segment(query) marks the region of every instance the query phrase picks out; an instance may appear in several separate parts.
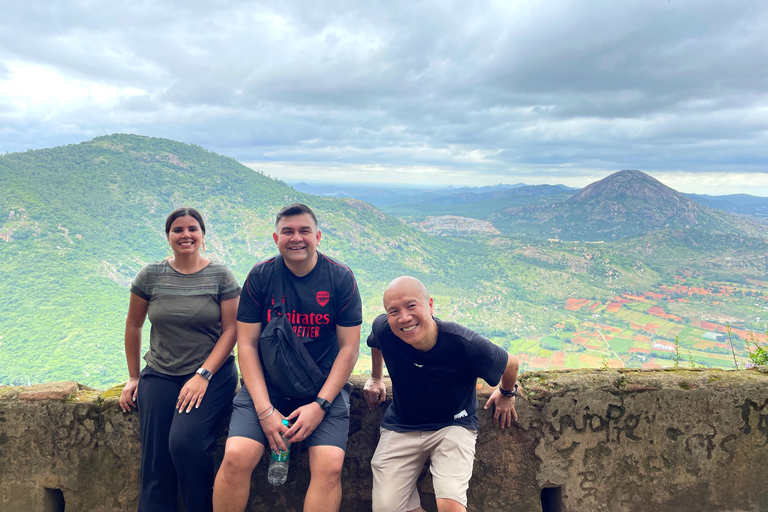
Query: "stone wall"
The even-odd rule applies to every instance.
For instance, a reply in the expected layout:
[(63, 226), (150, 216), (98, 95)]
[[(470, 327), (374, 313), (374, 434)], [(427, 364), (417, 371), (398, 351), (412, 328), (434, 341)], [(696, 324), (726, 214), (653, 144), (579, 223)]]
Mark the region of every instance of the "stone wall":
[[(642, 371), (630, 370), (599, 370), (525, 373), (520, 379), (524, 397), (518, 400), (519, 423), (503, 431), (491, 423), (490, 412), (481, 410), (476, 462), (469, 492), (469, 510), (486, 512), (517, 511), (655, 511), (767, 511), (768, 503), (768, 368), (739, 371), (695, 370)], [(139, 449), (137, 413), (123, 414), (117, 404), (118, 389), (100, 393), (71, 382), (27, 387), (0, 387), (0, 511), (17, 512), (136, 511)], [(370, 511), (371, 478), (369, 464), (375, 445), (382, 409), (368, 413), (360, 394), (363, 378), (354, 378), (350, 439), (343, 477), (343, 511)], [(253, 476), (249, 511), (300, 511), (308, 480), (307, 453), (301, 445), (295, 445), (288, 484), (272, 489), (266, 482), (266, 464), (260, 464)], [(419, 482), (424, 508), (435, 511), (429, 472), (425, 469)], [(491, 390), (487, 387), (479, 391), (481, 406)]]

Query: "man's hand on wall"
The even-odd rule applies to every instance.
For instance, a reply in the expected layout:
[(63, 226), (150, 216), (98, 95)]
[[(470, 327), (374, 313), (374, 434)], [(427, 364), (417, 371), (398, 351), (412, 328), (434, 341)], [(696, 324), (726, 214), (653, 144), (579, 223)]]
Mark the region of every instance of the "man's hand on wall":
[(485, 405), (484, 409), (488, 409), (492, 406), (495, 407), (493, 419), (494, 423), (498, 423), (501, 429), (511, 426), (513, 420), (517, 422), (518, 416), (515, 409), (515, 397), (508, 398), (501, 395), (499, 390), (497, 388), (489, 398)]
[(368, 406), (369, 410), (373, 410), (386, 400), (386, 387), (383, 380), (384, 379), (371, 377), (365, 383), (363, 391), (364, 398)]

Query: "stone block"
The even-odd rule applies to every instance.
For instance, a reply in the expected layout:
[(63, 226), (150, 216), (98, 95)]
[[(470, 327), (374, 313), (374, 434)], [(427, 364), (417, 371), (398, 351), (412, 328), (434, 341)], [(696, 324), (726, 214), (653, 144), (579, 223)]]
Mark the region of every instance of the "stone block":
[[(520, 377), (521, 393), (517, 406), (520, 421), (504, 431), (493, 424), (491, 412), (481, 409), (493, 389), (482, 385), (478, 391), (480, 427), (473, 477), (468, 494), (470, 512), (596, 511), (619, 512), (755, 512), (768, 510), (768, 370), (761, 368), (737, 371), (705, 370), (573, 370), (526, 373)], [(119, 387), (102, 393), (71, 382), (25, 387), (0, 387), (0, 510), (19, 512), (104, 512), (133, 511), (137, 509), (139, 460), (138, 413), (123, 413), (118, 406)], [(370, 460), (376, 445), (383, 407), (369, 412), (362, 398), (363, 376), (353, 376), (352, 411), (349, 443), (343, 474), (342, 512), (371, 510)], [(288, 482), (280, 488), (270, 487), (266, 480), (266, 459), (253, 473), (248, 511), (280, 510), (299, 512), (309, 480), (307, 449), (299, 443), (294, 448)], [(426, 510), (436, 511), (429, 472), (426, 467), (418, 484)], [(223, 425), (217, 449), (217, 461), (221, 461), (226, 431)]]

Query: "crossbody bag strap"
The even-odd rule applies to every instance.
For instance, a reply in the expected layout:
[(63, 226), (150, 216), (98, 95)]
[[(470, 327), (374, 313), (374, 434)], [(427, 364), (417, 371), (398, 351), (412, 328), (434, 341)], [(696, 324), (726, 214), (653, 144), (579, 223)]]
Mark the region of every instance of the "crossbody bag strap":
[[(282, 255), (278, 254), (275, 258), (275, 263), (273, 277), (273, 292), (276, 299), (276, 305), (273, 306), (273, 312), (275, 315), (280, 314), (285, 314), (285, 308), (282, 301), (284, 279), (285, 265)], [(319, 366), (315, 363), (304, 345), (295, 335), (293, 338), (297, 350), (298, 350), (306, 355), (307, 364), (311, 364), (312, 366), (324, 380), (326, 378)]]
[(274, 262), (273, 277), (273, 285), (272, 289), (275, 302), (272, 308), (275, 314), (284, 314), (283, 295), (283, 286), (284, 272), (285, 264), (282, 255), (278, 254), (275, 258)]

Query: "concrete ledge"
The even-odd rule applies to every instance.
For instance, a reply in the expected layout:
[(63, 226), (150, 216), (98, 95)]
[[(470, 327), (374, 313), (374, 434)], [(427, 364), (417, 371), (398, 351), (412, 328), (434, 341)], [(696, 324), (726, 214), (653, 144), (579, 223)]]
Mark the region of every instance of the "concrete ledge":
[[(768, 368), (739, 371), (699, 370), (592, 370), (526, 373), (520, 378), (523, 398), (518, 400), (519, 424), (503, 431), (491, 424), (491, 414), (481, 408), (492, 389), (480, 388), (481, 421), (473, 479), (469, 491), (469, 510), (486, 512), (517, 511), (697, 511), (768, 511)], [(119, 388), (101, 392), (70, 382), (27, 387), (0, 387), (0, 511), (86, 512), (133, 511), (137, 508), (139, 446), (137, 413), (125, 414), (118, 407)], [(353, 377), (351, 432), (343, 477), (343, 511), (370, 511), (371, 480), (369, 463), (377, 441), (382, 408), (369, 413), (361, 398), (362, 376)], [(296, 444), (288, 482), (280, 489), (266, 484), (266, 464), (261, 463), (253, 474), (249, 511), (277, 510), (300, 511), (309, 476), (306, 448)], [(429, 472), (425, 469), (419, 483), (424, 508), (435, 510)], [(224, 437), (218, 447), (220, 461)]]

